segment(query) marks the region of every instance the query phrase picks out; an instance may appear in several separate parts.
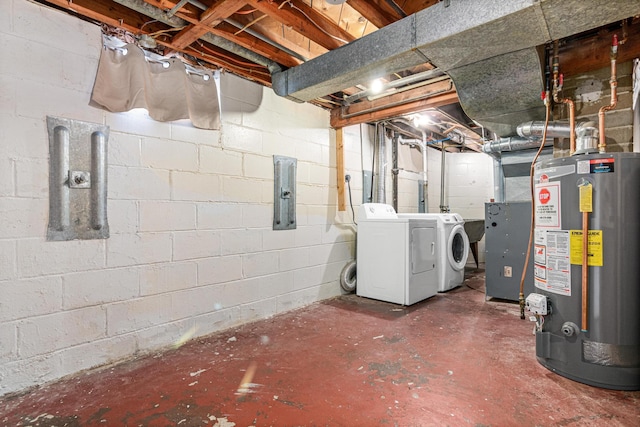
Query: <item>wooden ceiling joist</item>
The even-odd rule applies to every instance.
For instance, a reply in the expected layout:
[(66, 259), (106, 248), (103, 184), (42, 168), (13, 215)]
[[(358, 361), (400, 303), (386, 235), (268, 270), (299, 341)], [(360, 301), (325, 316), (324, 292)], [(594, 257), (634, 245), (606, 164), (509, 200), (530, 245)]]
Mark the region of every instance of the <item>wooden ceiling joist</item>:
[(348, 4), (372, 24), (378, 28), (381, 28), (403, 18), (402, 16), (390, 7), (385, 8), (386, 2), (379, 0), (348, 0)]
[[(201, 15), (198, 23), (190, 25), (175, 36), (171, 43), (180, 49), (185, 48), (211, 30), (211, 28), (216, 26), (245, 6), (245, 0), (218, 0)], [(190, 21), (188, 17), (181, 15), (183, 19)]]
[(427, 85), (371, 101), (363, 101), (353, 105), (335, 108), (331, 112), (330, 124), (333, 129), (361, 123), (374, 122), (428, 109), (453, 104), (459, 102), (457, 94), (451, 81), (442, 81), (433, 84)]
[(289, 26), (297, 32), (329, 50), (337, 48), (356, 39), (356, 38), (320, 13), (300, 0), (287, 0), (283, 2), (273, 1), (251, 0), (247, 0), (247, 3), (261, 12), (280, 22), (286, 26)]

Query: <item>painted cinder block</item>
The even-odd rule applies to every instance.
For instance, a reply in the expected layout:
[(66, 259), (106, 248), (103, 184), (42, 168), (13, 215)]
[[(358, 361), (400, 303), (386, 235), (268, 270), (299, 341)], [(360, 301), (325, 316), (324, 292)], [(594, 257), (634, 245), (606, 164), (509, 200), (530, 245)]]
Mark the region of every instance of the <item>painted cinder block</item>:
[[(224, 191), (223, 199), (227, 202), (250, 203), (259, 203), (262, 201), (261, 190), (261, 182), (255, 179), (251, 179), (236, 177), (224, 176), (222, 179), (223, 193)], [(273, 188), (273, 184), (271, 182), (271, 189)], [(273, 194), (273, 190), (271, 190), (271, 194)], [(273, 200), (273, 196), (271, 196), (271, 200)]]
[(219, 146), (220, 144), (221, 132), (216, 130), (200, 129), (193, 126), (189, 120), (182, 120), (170, 123), (170, 138), (174, 140), (195, 143), (201, 146), (203, 145), (210, 146)]
[(106, 305), (107, 329), (107, 335), (113, 336), (122, 334), (164, 324), (170, 321), (171, 317), (171, 295), (167, 293), (156, 295), (143, 297), (126, 301), (114, 303)]
[(15, 278), (17, 273), (17, 261), (16, 244), (14, 240), (0, 240), (0, 281), (2, 281)]
[(16, 322), (10, 323), (0, 323), (0, 364), (16, 359), (17, 355), (17, 335)]
[(9, 197), (15, 195), (14, 170), (14, 161), (10, 159), (6, 158), (4, 159), (0, 159), (0, 197)]
[(140, 233), (138, 234), (113, 234), (107, 241), (107, 267), (113, 267), (132, 266), (171, 261), (172, 245), (170, 233)]
[(90, 101), (90, 93), (70, 90), (63, 87), (55, 82), (37, 82), (26, 80), (15, 80), (17, 93), (21, 94), (15, 100), (16, 112), (18, 116), (40, 119), (50, 115), (95, 123), (103, 123), (104, 112), (100, 109), (87, 107)]
[(136, 297), (140, 294), (138, 272), (136, 269), (123, 268), (119, 269), (109, 269), (71, 274), (63, 275), (63, 306), (65, 310), (102, 304), (111, 302), (127, 300)]
[(140, 295), (144, 296), (186, 289), (190, 288), (197, 285), (198, 264), (192, 262), (181, 262), (177, 263), (162, 264), (147, 266), (139, 269), (140, 283)]
[(108, 155), (109, 165), (137, 167), (142, 166), (141, 153), (141, 136), (117, 132), (110, 132), (107, 145), (108, 147)]
[(228, 148), (246, 152), (262, 152), (262, 132), (233, 124), (226, 124), (224, 130), (222, 137), (222, 146)]
[(160, 231), (183, 230), (194, 230), (196, 227), (196, 207), (194, 203), (186, 202), (169, 202), (147, 201), (142, 201), (139, 203), (140, 213), (140, 231)]
[(306, 248), (302, 248), (286, 249), (280, 251), (280, 256), (279, 261), (280, 271), (288, 271), (308, 267), (310, 264), (310, 248)]
[(334, 297), (341, 294), (339, 285), (335, 280), (321, 285), (278, 296), (276, 299), (276, 311), (279, 313), (291, 310), (309, 305), (317, 301)]
[(221, 175), (229, 175), (242, 176), (242, 162), (243, 153), (231, 150), (224, 150), (218, 147), (199, 146), (199, 171), (205, 173), (211, 173)]
[[(47, 129), (45, 121), (46, 117), (31, 118), (29, 117), (19, 117), (14, 114), (0, 113), (0, 140), (3, 142), (0, 145), (0, 158), (7, 159), (35, 159), (48, 160), (49, 153), (48, 136)], [(12, 100), (6, 98), (8, 90), (7, 87), (14, 83), (11, 81), (6, 81), (0, 75), (0, 105), (5, 101), (15, 106)], [(0, 106), (0, 110), (4, 107)]]
[(18, 273), (20, 277), (31, 277), (65, 273), (69, 271), (84, 271), (100, 269), (105, 267), (105, 240), (82, 240), (54, 242), (48, 242), (41, 239), (22, 239), (17, 241), (18, 267)]
[(48, 220), (47, 216), (48, 208), (48, 200), (41, 199), (21, 198), (15, 198), (3, 197), (0, 207), (0, 239), (9, 238), (19, 238), (38, 237), (43, 236), (46, 231)]
[(0, 395), (23, 390), (30, 387), (46, 383), (63, 376), (61, 369), (61, 359), (58, 352), (32, 358), (19, 360), (0, 365)]
[(251, 253), (258, 252), (263, 249), (263, 230), (259, 229), (245, 229), (219, 230), (221, 242), (221, 255), (229, 255)]
[(242, 226), (242, 205), (233, 203), (197, 203), (197, 229), (213, 229), (238, 228)]
[[(13, 1), (13, 32), (18, 35), (27, 39), (31, 39), (49, 46), (53, 50), (65, 49), (70, 52), (74, 52), (89, 57), (97, 58), (101, 45), (100, 30), (94, 25), (78, 19), (66, 13), (50, 9), (44, 15), (41, 7), (29, 2)], [(39, 19), (33, 19), (33, 16), (43, 15)]]
[(113, 113), (102, 110), (105, 118), (105, 124), (109, 125), (111, 131), (143, 136), (149, 138), (156, 138), (169, 139), (171, 134), (171, 128), (170, 123), (164, 122), (159, 122), (151, 119), (146, 109), (141, 108), (122, 113)]
[(355, 243), (350, 241), (351, 242), (345, 242), (333, 244), (329, 244), (317, 245), (309, 248), (312, 265), (320, 265), (338, 262), (347, 262), (354, 258), (354, 250)]
[(267, 251), (281, 249), (290, 248), (294, 246), (295, 230), (274, 230), (268, 229), (262, 231), (263, 250)]
[(222, 200), (220, 177), (214, 174), (200, 174), (188, 172), (171, 172), (171, 200), (194, 201), (205, 201), (214, 202)]
[(0, 282), (0, 322), (4, 322), (27, 318), (35, 316), (53, 313), (62, 309), (62, 279), (58, 276), (52, 276), (39, 278)]
[(65, 376), (71, 374), (77, 371), (79, 367), (84, 370), (116, 362), (136, 353), (138, 349), (138, 341), (133, 334), (127, 334), (122, 336), (110, 337), (103, 339), (99, 339), (86, 343), (63, 349), (58, 352), (60, 359), (60, 375)]
[(108, 220), (110, 228), (110, 235), (120, 234), (135, 233), (139, 231), (138, 222), (138, 203), (134, 200), (108, 200)]
[(243, 157), (244, 163), (243, 161), (244, 176), (252, 178), (273, 180), (274, 176), (274, 170), (273, 157), (269, 156), (257, 155), (245, 153)]
[(198, 260), (197, 265), (197, 282), (198, 286), (223, 283), (242, 279), (242, 258), (238, 255), (233, 256), (226, 256), (209, 258)]
[(173, 233), (173, 260), (175, 261), (211, 257), (219, 256), (221, 251), (220, 240), (220, 235), (218, 231), (202, 230), (196, 231), (181, 231)]
[(16, 194), (18, 197), (39, 198), (48, 198), (49, 190), (49, 166), (47, 161), (35, 159), (18, 159), (15, 161), (16, 183)]
[(252, 254), (247, 254), (242, 256), (243, 270), (244, 277), (251, 278), (251, 277), (262, 276), (275, 273), (279, 271), (279, 253), (275, 250), (270, 252), (264, 252)]
[(171, 195), (170, 176), (170, 172), (165, 170), (114, 166), (108, 167), (108, 198), (113, 199), (146, 200), (169, 200)]
[(196, 144), (156, 138), (142, 138), (141, 151), (142, 164), (149, 167), (162, 169), (186, 171), (196, 171), (198, 168), (198, 148)]
[(105, 337), (106, 333), (106, 317), (104, 308), (100, 306), (91, 307), (68, 311), (64, 311), (48, 315), (29, 318), (20, 322), (18, 326), (18, 350), (21, 357), (26, 358), (48, 353), (82, 343), (87, 343)]
[[(14, 59), (11, 61), (3, 61), (0, 67), (0, 73), (15, 77), (23, 77), (28, 76), (28, 79), (35, 82), (62, 82), (62, 66), (63, 62), (58, 59), (59, 49), (52, 49), (44, 44), (23, 37), (7, 34), (3, 34), (0, 40), (0, 46), (4, 55)], [(32, 59), (36, 57), (46, 63), (48, 67), (34, 67)], [(47, 80), (47, 71), (49, 77)]]
[(242, 207), (242, 224), (244, 227), (255, 228), (259, 228), (272, 227), (273, 219), (273, 207), (265, 204), (244, 204)]

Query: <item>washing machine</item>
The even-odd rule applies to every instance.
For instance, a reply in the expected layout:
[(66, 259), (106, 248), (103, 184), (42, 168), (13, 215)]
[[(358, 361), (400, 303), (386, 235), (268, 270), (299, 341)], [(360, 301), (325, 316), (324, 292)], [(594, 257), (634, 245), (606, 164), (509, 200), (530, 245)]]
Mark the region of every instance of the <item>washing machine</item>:
[(470, 248), (469, 239), (464, 229), (464, 220), (459, 214), (453, 213), (424, 213), (422, 214), (398, 214), (399, 218), (413, 219), (422, 218), (428, 218), (435, 219), (437, 223), (438, 238), (441, 243), (437, 255), (437, 261), (439, 269), (439, 273), (438, 292), (444, 292), (459, 286), (464, 282), (464, 270), (467, 260)]
[(399, 218), (393, 207), (386, 204), (368, 203), (360, 206), (358, 213), (357, 254), (357, 279), (356, 294), (360, 296), (403, 305), (411, 305), (435, 295), (438, 291), (439, 267), (437, 260), (438, 248), (438, 239), (437, 220), (433, 218)]

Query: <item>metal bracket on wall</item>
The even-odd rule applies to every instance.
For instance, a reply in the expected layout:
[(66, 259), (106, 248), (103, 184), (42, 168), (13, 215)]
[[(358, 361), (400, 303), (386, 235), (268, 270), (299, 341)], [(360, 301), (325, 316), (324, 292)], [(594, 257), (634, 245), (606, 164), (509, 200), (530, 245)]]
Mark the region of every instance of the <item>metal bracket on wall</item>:
[(274, 167), (274, 209), (273, 230), (281, 230), (296, 229), (296, 181), (297, 159), (283, 156), (273, 155)]
[(104, 239), (109, 237), (109, 228), (107, 218), (107, 142), (109, 134), (109, 126), (68, 119), (47, 116), (50, 160), (49, 169), (49, 221), (47, 233), (47, 241), (60, 241), (80, 239)]
[(425, 191), (425, 183), (423, 180), (419, 180), (418, 183), (418, 212), (421, 213), (426, 213), (426, 205), (425, 200), (426, 196)]
[(372, 171), (367, 170), (363, 170), (362, 173), (363, 190), (362, 197), (362, 203), (372, 203), (372, 190), (371, 192), (372, 184)]

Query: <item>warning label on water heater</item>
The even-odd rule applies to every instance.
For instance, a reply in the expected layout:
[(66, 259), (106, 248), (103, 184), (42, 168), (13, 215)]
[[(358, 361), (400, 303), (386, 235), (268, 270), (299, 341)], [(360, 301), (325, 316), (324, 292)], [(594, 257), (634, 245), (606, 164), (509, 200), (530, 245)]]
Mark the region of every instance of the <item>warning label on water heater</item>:
[(546, 228), (561, 229), (560, 193), (560, 182), (546, 182), (535, 185), (535, 220), (536, 228)]
[(567, 230), (544, 230), (536, 228), (535, 233), (534, 252), (534, 281), (535, 287), (554, 293), (567, 296), (571, 296), (571, 273), (570, 250), (570, 232)]

